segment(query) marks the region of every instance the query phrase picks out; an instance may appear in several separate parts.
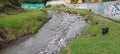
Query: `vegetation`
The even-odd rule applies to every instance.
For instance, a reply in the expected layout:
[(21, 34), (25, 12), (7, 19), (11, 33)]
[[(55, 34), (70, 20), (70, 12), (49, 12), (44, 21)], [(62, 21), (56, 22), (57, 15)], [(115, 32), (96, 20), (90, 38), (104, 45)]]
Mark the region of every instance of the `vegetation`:
[(71, 0), (72, 5), (73, 4), (75, 4), (79, 1), (77, 0)]
[(103, 18), (107, 18), (107, 19), (116, 23), (120, 24), (120, 21), (118, 20), (116, 20), (106, 17)]
[(1, 0), (0, 1), (0, 7), (4, 6), (6, 4), (11, 4), (9, 2), (5, 2)]
[(0, 0), (0, 3), (4, 4), (8, 3), (7, 4), (15, 5), (14, 6), (20, 7), (21, 5), (22, 0)]
[(15, 12), (14, 14), (14, 12), (8, 15), (1, 13), (0, 14), (0, 35), (3, 35), (1, 36), (0, 37), (1, 38), (2, 38), (7, 41), (15, 40), (16, 39), (24, 35), (31, 34), (35, 33), (50, 17), (51, 16), (47, 16), (46, 12), (42, 10), (26, 10), (25, 12), (17, 13)]
[[(111, 22), (104, 19), (108, 19), (104, 17), (93, 13), (86, 10), (78, 9), (74, 9), (62, 7), (63, 8), (53, 7), (49, 7), (51, 8), (47, 8), (45, 9), (52, 10), (57, 10), (68, 11), (72, 11), (70, 12), (77, 14), (75, 13), (80, 13), (80, 14), (82, 17), (84, 19), (90, 24), (92, 25), (87, 29), (86, 29), (80, 38), (75, 39), (60, 52), (60, 54), (119, 54), (120, 52), (120, 42), (119, 44), (120, 38), (119, 40), (120, 36), (119, 37), (120, 33), (120, 25), (116, 24), (120, 21), (113, 20), (115, 21), (111, 20), (113, 21)], [(102, 28), (104, 28), (105, 27), (109, 27), (110, 30), (109, 30), (108, 34), (104, 35), (102, 35)]]
[(27, 3), (25, 2), (30, 3), (44, 3), (46, 1), (44, 0), (26, 0), (22, 1), (24, 2)]
[(26, 35), (32, 34), (36, 32), (37, 32), (38, 29), (49, 19), (50, 19), (50, 16), (47, 15), (46, 11), (42, 10), (25, 10), (22, 8), (21, 7), (21, 3), (23, 3), (29, 1), (31, 3), (42, 3), (45, 1), (43, 0), (26, 0), (28, 1), (24, 0), (0, 0), (0, 49), (5, 44), (9, 42), (13, 41), (22, 37)]
[(47, 0), (0, 0), (0, 5), (7, 4), (9, 4), (19, 7), (21, 6), (21, 3), (46, 3)]

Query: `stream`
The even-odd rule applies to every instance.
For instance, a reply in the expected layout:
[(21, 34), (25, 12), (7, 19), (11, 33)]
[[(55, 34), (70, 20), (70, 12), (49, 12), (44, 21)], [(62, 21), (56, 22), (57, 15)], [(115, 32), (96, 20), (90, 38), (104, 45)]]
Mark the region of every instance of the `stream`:
[(89, 24), (88, 24), (81, 18), (82, 17), (76, 14), (72, 14), (66, 13), (62, 11), (48, 11), (49, 14), (53, 16), (52, 17), (45, 25), (43, 25), (37, 33), (28, 38), (26, 39), (28, 40), (21, 41), (12, 45), (9, 46), (5, 48), (0, 50), (0, 54), (58, 54), (58, 52), (62, 49), (75, 38), (76, 38), (80, 37), (82, 32), (88, 27), (89, 27)]

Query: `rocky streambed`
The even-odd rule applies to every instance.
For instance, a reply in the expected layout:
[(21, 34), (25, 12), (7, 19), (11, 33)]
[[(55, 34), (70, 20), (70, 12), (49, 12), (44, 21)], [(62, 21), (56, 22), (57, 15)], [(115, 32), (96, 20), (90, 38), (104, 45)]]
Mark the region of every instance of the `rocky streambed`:
[(54, 28), (52, 28), (50, 29), (56, 32), (52, 33), (52, 34), (49, 41), (47, 42), (46, 46), (43, 47), (45, 48), (39, 49), (39, 52), (37, 53), (42, 54), (58, 54), (58, 52), (62, 49), (75, 38), (80, 37), (82, 32), (90, 25), (88, 24), (81, 18), (82, 17), (77, 14), (71, 14), (63, 12), (57, 11), (53, 12), (49, 11), (47, 12), (52, 15), (52, 19), (56, 19), (54, 20), (58, 22), (57, 23)]
[(81, 18), (82, 17), (76, 14), (72, 14), (66, 13), (62, 11), (48, 11), (47, 10), (48, 14), (52, 15), (52, 18), (44, 25), (43, 26), (37, 33), (26, 40), (23, 41), (10, 46), (6, 48), (0, 50), (0, 54), (58, 54), (58, 52), (62, 49), (75, 38), (80, 37), (82, 32), (88, 27), (89, 27), (89, 24), (88, 24)]

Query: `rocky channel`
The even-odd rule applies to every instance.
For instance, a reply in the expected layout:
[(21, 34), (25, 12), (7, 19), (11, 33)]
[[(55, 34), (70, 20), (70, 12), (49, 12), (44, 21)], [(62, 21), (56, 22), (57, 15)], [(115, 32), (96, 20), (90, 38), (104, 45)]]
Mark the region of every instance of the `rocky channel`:
[(56, 20), (58, 24), (53, 28), (51, 30), (55, 31), (52, 35), (50, 39), (47, 43), (46, 46), (42, 47), (44, 48), (39, 49), (39, 50), (38, 54), (58, 54), (58, 52), (62, 49), (75, 38), (76, 38), (80, 37), (82, 32), (88, 27), (89, 27), (89, 24), (84, 21), (81, 17), (80, 15), (76, 14), (72, 14), (66, 13), (62, 11), (57, 11), (51, 12), (53, 11), (48, 11), (49, 14), (51, 14), (53, 19), (57, 19)]

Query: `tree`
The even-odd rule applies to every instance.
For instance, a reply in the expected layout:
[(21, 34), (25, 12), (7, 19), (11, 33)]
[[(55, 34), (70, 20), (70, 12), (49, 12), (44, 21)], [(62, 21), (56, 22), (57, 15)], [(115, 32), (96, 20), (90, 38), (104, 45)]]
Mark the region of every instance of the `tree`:
[(7, 2), (15, 6), (19, 6), (20, 8), (22, 1), (25, 1), (23, 0), (0, 0), (3, 2)]
[(0, 0), (0, 1), (7, 2), (8, 2), (13, 5), (16, 6), (20, 7), (21, 5), (21, 3), (42, 3), (47, 4), (45, 3), (49, 0)]
[(27, 3), (44, 3), (46, 1), (44, 0), (25, 0), (22, 2)]
[(20, 1), (16, 0), (8, 0), (8, 2), (9, 2), (13, 5), (20, 7), (21, 5), (21, 1), (19, 0)]

